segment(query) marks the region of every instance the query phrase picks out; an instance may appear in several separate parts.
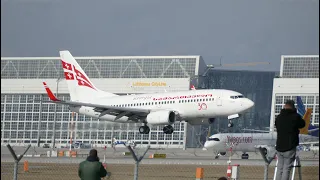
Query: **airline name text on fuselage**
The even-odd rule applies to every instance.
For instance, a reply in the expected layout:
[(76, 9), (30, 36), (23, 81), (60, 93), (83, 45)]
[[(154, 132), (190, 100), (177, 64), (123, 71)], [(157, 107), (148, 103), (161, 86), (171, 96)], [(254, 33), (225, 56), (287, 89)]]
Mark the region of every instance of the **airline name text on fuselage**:
[(210, 94), (201, 94), (199, 95), (190, 95), (186, 96), (180, 95), (168, 97), (154, 97), (150, 96), (138, 97), (133, 98), (133, 100), (147, 100), (152, 99), (153, 101), (166, 100), (173, 100), (180, 99), (197, 98), (202, 98), (211, 97), (214, 95)]
[(232, 143), (236, 144), (243, 143), (252, 143), (252, 139), (253, 141), (252, 137), (237, 137), (227, 136), (227, 143)]

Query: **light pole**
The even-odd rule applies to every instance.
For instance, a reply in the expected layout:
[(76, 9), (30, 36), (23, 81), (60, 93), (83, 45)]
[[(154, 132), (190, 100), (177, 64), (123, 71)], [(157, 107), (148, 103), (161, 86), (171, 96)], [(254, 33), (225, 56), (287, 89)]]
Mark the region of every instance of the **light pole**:
[[(56, 138), (55, 134), (56, 128), (56, 118), (57, 108), (57, 104), (55, 104), (54, 118), (53, 131), (53, 139), (52, 148), (55, 148), (55, 142)], [(57, 85), (56, 86), (56, 97), (58, 97), (58, 87), (59, 83), (62, 79), (60, 75), (56, 81)]]

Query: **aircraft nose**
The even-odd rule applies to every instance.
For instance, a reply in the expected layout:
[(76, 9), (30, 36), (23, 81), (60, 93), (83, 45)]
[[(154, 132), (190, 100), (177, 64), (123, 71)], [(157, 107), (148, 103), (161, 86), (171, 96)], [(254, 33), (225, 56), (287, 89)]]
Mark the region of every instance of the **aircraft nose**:
[(208, 147), (208, 142), (205, 142), (204, 147), (205, 148), (207, 149)]
[(248, 105), (249, 109), (250, 108), (254, 106), (254, 102), (252, 100), (248, 99), (248, 103), (247, 101)]

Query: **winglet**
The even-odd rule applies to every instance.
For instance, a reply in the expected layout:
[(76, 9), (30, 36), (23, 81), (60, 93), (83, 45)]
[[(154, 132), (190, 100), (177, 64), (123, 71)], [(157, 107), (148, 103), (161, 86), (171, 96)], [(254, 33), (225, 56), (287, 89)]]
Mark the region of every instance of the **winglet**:
[(47, 94), (50, 99), (50, 100), (55, 101), (60, 101), (52, 92), (45, 82), (43, 82), (43, 84), (47, 93)]

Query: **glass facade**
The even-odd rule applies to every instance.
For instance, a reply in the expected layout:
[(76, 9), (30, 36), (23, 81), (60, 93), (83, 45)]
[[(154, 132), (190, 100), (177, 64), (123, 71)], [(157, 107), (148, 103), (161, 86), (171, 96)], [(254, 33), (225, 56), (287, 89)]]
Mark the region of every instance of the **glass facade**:
[[(277, 72), (268, 72), (246, 71), (238, 71), (214, 70), (209, 73), (209, 89), (227, 89), (236, 91), (243, 94), (246, 97), (254, 101), (255, 103), (254, 107), (252, 108), (246, 113), (238, 120), (234, 121), (235, 126), (241, 128), (257, 128), (261, 129), (265, 127), (269, 126), (270, 119), (271, 107), (273, 84), (273, 80)], [(227, 126), (227, 121), (226, 119), (221, 122), (223, 127)], [(234, 130), (238, 130), (235, 127)]]
[[(241, 130), (245, 128), (252, 129), (262, 129), (266, 130), (265, 127), (269, 127), (270, 122), (271, 106), (272, 100), (273, 80), (277, 73), (278, 72), (248, 71), (218, 70), (212, 70), (208, 72), (208, 76), (201, 80), (200, 88), (213, 89), (225, 89), (237, 91), (255, 102), (255, 105), (251, 109), (238, 119), (233, 121), (235, 127), (231, 128), (227, 127), (228, 122), (228, 118), (217, 118), (211, 126), (211, 130), (210, 134), (214, 134), (218, 132), (226, 133), (229, 132), (244, 132)], [(188, 147), (201, 147), (201, 143), (204, 143), (208, 134), (208, 125), (202, 125), (197, 127), (188, 127), (188, 131), (195, 131), (194, 135), (188, 136), (187, 141)]]
[(282, 56), (282, 70), (281, 75), (282, 73), (282, 78), (319, 78), (319, 56)]
[[(85, 58), (83, 57), (75, 57), (78, 63), (90, 78), (180, 78), (193, 77), (196, 72), (196, 62), (202, 57), (198, 56), (186, 56), (182, 57), (166, 57), (152, 58), (148, 57), (142, 58), (132, 58), (90, 57)], [(63, 72), (59, 58), (18, 58), (1, 58), (1, 79), (57, 79), (59, 76), (63, 78)]]
[(301, 98), (306, 108), (312, 108), (312, 112), (310, 122), (313, 124), (311, 125), (315, 125), (319, 126), (319, 94), (276, 94), (275, 100), (275, 104), (274, 108), (275, 112), (275, 119), (277, 115), (278, 115), (283, 107), (285, 102), (290, 99), (294, 100), (296, 103), (296, 98), (297, 96), (301, 96)]

